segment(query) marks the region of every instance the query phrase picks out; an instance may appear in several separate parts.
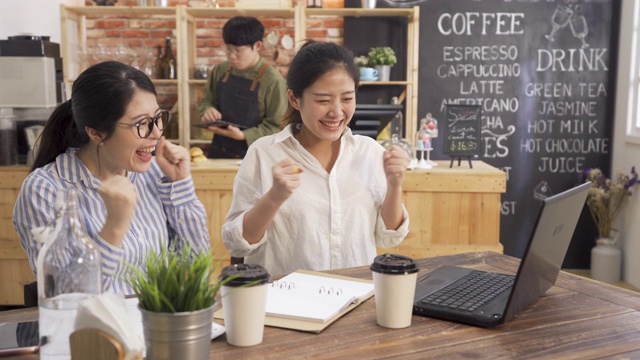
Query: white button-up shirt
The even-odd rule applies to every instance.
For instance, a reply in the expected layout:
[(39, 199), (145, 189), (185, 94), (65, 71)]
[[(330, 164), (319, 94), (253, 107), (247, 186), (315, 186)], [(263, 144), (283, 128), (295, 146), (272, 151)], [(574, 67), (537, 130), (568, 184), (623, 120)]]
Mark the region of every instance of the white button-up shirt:
[[(373, 139), (353, 134), (347, 128), (341, 138), (340, 152), (331, 172), (327, 172), (321, 165), (293, 136), (291, 124), (279, 133), (261, 138), (250, 146), (235, 179), (232, 204), (222, 231), (222, 238), (232, 257), (245, 257), (245, 262), (264, 266), (272, 276), (283, 276), (298, 269), (323, 270), (369, 265), (376, 255), (376, 246), (391, 247), (400, 243), (408, 233), (408, 214), (403, 207), (403, 223), (395, 230), (387, 230), (381, 215), (381, 210), (387, 187), (383, 164), (384, 148)], [(302, 164), (301, 184), (281, 207), (261, 240), (255, 244), (249, 244), (243, 237), (242, 231), (244, 216), (273, 185), (272, 166), (288, 158)]]

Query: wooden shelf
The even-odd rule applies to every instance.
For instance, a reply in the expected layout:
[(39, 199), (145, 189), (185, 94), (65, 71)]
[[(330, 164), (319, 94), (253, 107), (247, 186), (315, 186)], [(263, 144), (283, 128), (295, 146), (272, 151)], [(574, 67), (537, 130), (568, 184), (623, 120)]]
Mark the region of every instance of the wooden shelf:
[(177, 102), (174, 107), (178, 115), (178, 137), (175, 142), (188, 148), (191, 144), (209, 144), (210, 140), (192, 139), (191, 119), (193, 110), (196, 106), (197, 94), (206, 83), (206, 79), (192, 79), (192, 71), (196, 56), (196, 32), (199, 20), (222, 19), (239, 15), (263, 18), (283, 18), (292, 19), (294, 23), (294, 42), (298, 47), (307, 36), (307, 19), (329, 16), (334, 17), (404, 17), (408, 19), (407, 73), (404, 81), (372, 82), (361, 81), (360, 86), (404, 86), (406, 93), (406, 133), (415, 133), (417, 123), (417, 65), (418, 61), (417, 50), (419, 31), (419, 7), (386, 9), (378, 8), (373, 9), (353, 8), (307, 8), (301, 4), (292, 8), (270, 9), (218, 8), (177, 6), (173, 7), (101, 6), (76, 6), (70, 7), (61, 5), (62, 44), (61, 48), (64, 61), (64, 72), (67, 83), (82, 70), (78, 66), (77, 51), (86, 47), (87, 39), (86, 24), (87, 18), (103, 16), (124, 17), (147, 17), (160, 16), (175, 19), (175, 49), (177, 54), (178, 80), (152, 79), (155, 86), (177, 86)]
[(375, 8), (371, 9), (359, 8), (306, 8), (304, 13), (308, 16), (343, 16), (366, 17), (406, 17), (411, 18), (415, 14), (413, 8)]
[(154, 7), (146, 6), (148, 7), (126, 6), (73, 6), (71, 7), (64, 7), (68, 12), (76, 15), (87, 16), (95, 16), (112, 15), (123, 16), (134, 15), (138, 16), (141, 15), (145, 16), (162, 15), (174, 16), (176, 12), (176, 7)]
[(196, 8), (188, 7), (186, 10), (187, 14), (200, 18), (215, 17), (231, 17), (240, 15), (241, 16), (264, 17), (286, 17), (293, 18), (295, 13), (294, 8), (284, 9), (258, 9), (236, 8)]

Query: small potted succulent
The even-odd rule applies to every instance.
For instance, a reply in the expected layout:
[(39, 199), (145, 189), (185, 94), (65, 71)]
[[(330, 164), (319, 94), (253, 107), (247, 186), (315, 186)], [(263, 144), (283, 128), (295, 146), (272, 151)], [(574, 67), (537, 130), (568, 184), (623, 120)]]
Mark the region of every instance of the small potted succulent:
[(375, 47), (371, 48), (368, 54), (368, 66), (372, 66), (376, 68), (379, 73), (379, 77), (380, 81), (389, 81), (390, 67), (397, 63), (397, 58), (394, 51), (391, 47)]

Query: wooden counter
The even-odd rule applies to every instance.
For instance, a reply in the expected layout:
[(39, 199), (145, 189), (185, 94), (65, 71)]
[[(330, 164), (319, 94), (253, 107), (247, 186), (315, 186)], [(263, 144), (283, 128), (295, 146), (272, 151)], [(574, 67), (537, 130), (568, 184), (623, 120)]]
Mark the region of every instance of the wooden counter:
[[(379, 249), (379, 252), (393, 252), (419, 258), (487, 250), (502, 252), (503, 248), (499, 241), (500, 217), (500, 196), (506, 189), (506, 173), (480, 161), (474, 161), (472, 170), (466, 163), (449, 169), (449, 161), (440, 161), (434, 169), (408, 171), (404, 183), (404, 203), (410, 215), (410, 233), (403, 243), (393, 249)], [(33, 281), (33, 276), (14, 229), (12, 221), (13, 207), (23, 180), (29, 172), (26, 166), (0, 167), (0, 305), (23, 304), (23, 284)], [(210, 160), (193, 166), (192, 171), (197, 194), (207, 210), (212, 248), (224, 266), (229, 258), (221, 239), (221, 228), (231, 203), (233, 183), (239, 164), (237, 160)]]

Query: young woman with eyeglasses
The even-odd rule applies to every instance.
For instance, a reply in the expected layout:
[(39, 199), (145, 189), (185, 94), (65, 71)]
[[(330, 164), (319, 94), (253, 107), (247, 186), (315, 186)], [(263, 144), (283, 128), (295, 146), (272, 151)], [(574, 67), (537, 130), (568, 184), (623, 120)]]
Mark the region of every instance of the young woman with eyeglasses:
[(71, 99), (56, 108), (47, 122), (43, 131), (38, 152), (31, 172), (24, 181), (14, 209), (13, 218), (21, 243), (27, 254), (34, 275), (39, 247), (30, 230), (51, 224), (57, 214), (54, 207), (57, 192), (62, 189), (75, 189), (78, 195), (79, 210), (82, 226), (96, 243), (102, 256), (103, 290), (127, 294), (133, 293), (125, 282), (124, 275), (130, 265), (141, 267), (151, 249), (157, 252), (174, 242), (177, 250), (189, 245), (194, 252), (210, 251), (205, 208), (197, 198), (190, 172), (190, 158), (188, 150), (164, 140), (162, 133), (170, 118), (170, 112), (159, 108), (154, 85), (144, 73), (120, 62), (110, 61), (92, 66), (80, 74), (73, 84)]
[(238, 125), (212, 126), (208, 128), (214, 135), (208, 154), (209, 158), (243, 158), (249, 145), (261, 137), (280, 131), (280, 121), (287, 107), (285, 80), (275, 67), (270, 65), (260, 54), (263, 46), (264, 26), (259, 20), (253, 17), (236, 16), (228, 20), (223, 27), (223, 39), (228, 60), (215, 66), (208, 78), (203, 98), (198, 107), (202, 121), (210, 122), (218, 120)]

